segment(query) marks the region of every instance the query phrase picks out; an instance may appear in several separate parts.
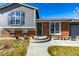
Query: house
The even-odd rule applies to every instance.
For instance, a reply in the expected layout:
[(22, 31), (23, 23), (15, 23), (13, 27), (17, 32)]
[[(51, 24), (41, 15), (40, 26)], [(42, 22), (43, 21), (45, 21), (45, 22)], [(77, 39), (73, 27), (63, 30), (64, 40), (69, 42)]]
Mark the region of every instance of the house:
[(12, 4), (7, 4), (4, 6), (0, 7), (0, 20), (1, 18), (0, 25), (0, 37), (4, 38), (5, 37), (9, 37), (13, 35), (16, 35), (20, 37), (24, 35), (29, 35), (27, 36), (36, 35), (40, 35), (47, 36), (45, 35), (58, 36), (63, 36), (61, 37), (68, 36), (79, 36), (79, 20), (77, 19), (40, 19), (38, 11), (38, 8), (31, 6), (23, 4), (17, 3), (10, 3)]
[(3, 37), (9, 37), (14, 35), (21, 36), (26, 35), (29, 34), (27, 35), (35, 34), (36, 26), (36, 19), (38, 19), (39, 18), (37, 9), (38, 8), (27, 5), (18, 3), (10, 3), (12, 4), (7, 4), (1, 7), (0, 8), (0, 20), (1, 18), (0, 25), (0, 36)]

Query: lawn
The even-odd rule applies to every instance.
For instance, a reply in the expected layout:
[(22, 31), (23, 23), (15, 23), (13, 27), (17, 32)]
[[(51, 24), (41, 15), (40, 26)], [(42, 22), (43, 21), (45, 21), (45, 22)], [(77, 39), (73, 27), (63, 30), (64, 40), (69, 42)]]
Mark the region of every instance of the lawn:
[(8, 45), (6, 47), (0, 50), (0, 56), (25, 56), (26, 55), (29, 43), (29, 40), (18, 40), (20, 41), (14, 40), (0, 40), (0, 46), (3, 45)]
[(47, 52), (48, 50), (48, 53), (52, 56), (79, 56), (79, 47), (71, 46), (49, 46)]

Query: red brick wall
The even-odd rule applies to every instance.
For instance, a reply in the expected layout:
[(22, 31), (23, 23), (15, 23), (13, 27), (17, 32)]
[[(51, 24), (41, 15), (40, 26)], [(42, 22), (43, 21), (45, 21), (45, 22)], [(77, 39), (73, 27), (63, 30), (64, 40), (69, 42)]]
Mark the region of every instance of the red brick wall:
[(23, 36), (23, 32), (21, 31), (16, 31), (15, 29), (15, 36), (22, 37)]
[(30, 36), (35, 35), (35, 31), (28, 31), (28, 36)]
[(51, 35), (54, 36), (59, 36), (57, 37), (61, 36), (64, 37), (65, 36), (69, 36), (69, 22), (61, 22), (61, 35)]
[[(52, 33), (52, 36), (69, 36), (69, 22), (61, 22), (61, 35), (53, 35)], [(43, 22), (43, 35), (49, 35), (49, 30), (50, 30), (49, 26), (49, 22)]]
[(61, 36), (69, 36), (69, 23), (67, 22), (62, 22), (61, 25)]
[(31, 29), (33, 28), (29, 29), (28, 30), (28, 36), (31, 36), (36, 34), (36, 33), (35, 29)]

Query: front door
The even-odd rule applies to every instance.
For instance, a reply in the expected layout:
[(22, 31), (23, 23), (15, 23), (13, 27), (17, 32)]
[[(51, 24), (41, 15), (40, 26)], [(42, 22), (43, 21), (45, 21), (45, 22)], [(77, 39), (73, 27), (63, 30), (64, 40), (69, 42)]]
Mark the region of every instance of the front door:
[(16, 30), (15, 32), (15, 36), (21, 37), (23, 35), (22, 31), (20, 31)]
[(37, 22), (37, 35), (40, 36), (42, 35), (42, 23), (41, 22)]

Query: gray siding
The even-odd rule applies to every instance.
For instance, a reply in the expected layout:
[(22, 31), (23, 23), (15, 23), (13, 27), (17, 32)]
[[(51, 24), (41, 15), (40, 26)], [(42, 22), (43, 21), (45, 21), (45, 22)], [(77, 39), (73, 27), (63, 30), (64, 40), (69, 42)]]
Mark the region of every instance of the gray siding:
[[(0, 27), (25, 27), (25, 28), (30, 28), (30, 27), (35, 28), (35, 18), (36, 16), (35, 16), (35, 9), (32, 9), (22, 6), (13, 9), (8, 11), (8, 9), (7, 9), (7, 12), (5, 12), (4, 10), (2, 12), (0, 11)], [(25, 25), (22, 26), (10, 26), (10, 25), (8, 25), (8, 15), (10, 12), (12, 12), (12, 11), (24, 11), (25, 12)], [(3, 13), (2, 12), (3, 12)]]

